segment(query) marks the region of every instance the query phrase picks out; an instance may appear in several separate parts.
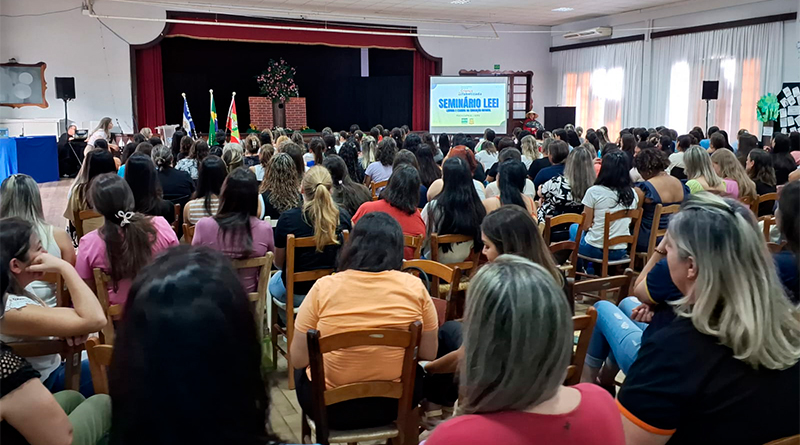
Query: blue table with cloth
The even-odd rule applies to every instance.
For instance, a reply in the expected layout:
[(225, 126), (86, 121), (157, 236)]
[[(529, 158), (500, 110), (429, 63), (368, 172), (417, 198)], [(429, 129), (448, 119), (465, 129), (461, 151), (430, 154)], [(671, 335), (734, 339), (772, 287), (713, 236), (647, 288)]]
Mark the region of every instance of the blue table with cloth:
[(8, 177), (18, 172), (17, 151), (15, 138), (0, 138), (0, 183)]
[(59, 180), (57, 140), (55, 136), (29, 136), (25, 137), (12, 138), (16, 141), (16, 156), (18, 172), (26, 174), (30, 176), (38, 183), (50, 182)]

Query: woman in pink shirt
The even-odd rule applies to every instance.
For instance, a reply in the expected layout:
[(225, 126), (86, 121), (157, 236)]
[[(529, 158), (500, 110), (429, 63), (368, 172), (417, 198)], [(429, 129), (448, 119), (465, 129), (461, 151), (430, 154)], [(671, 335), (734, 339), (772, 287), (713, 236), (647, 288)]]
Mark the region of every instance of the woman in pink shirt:
[[(275, 250), (275, 246), (272, 227), (269, 222), (258, 219), (258, 184), (254, 173), (244, 168), (237, 168), (230, 173), (223, 184), (220, 196), (219, 209), (216, 216), (202, 218), (197, 223), (192, 245), (208, 246), (223, 253), (233, 259), (243, 259), (263, 256)], [(255, 292), (258, 284), (258, 268), (239, 270), (239, 276), (246, 292)]]
[(168, 222), (161, 216), (148, 216), (134, 212), (135, 204), (133, 194), (127, 182), (115, 173), (106, 173), (95, 178), (89, 191), (89, 198), (95, 210), (106, 218), (102, 228), (89, 232), (81, 240), (75, 268), (81, 277), (96, 291), (93, 269), (98, 268), (110, 276), (108, 292), (110, 304), (125, 304), (132, 280), (141, 269), (150, 262), (154, 254), (178, 244), (178, 239)]
[(481, 269), (471, 282), (467, 297), (464, 324), (464, 359), (460, 367), (460, 408), (466, 415), (456, 417), (438, 426), (425, 445), (456, 444), (493, 444), (516, 445), (539, 444), (624, 444), (623, 427), (613, 399), (606, 391), (593, 384), (581, 384), (570, 387), (562, 386), (572, 357), (573, 329), (571, 312), (560, 287), (545, 268), (521, 257), (510, 255), (503, 255)]

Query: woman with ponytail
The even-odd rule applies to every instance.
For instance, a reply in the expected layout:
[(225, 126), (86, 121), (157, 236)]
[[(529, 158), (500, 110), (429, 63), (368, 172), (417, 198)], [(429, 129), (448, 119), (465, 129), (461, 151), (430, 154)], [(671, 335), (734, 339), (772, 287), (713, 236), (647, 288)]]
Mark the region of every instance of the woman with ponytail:
[[(232, 259), (244, 259), (264, 256), (268, 252), (275, 250), (271, 223), (258, 219), (258, 184), (253, 173), (245, 168), (237, 168), (228, 175), (222, 186), (218, 211), (215, 216), (199, 219), (191, 245), (208, 246), (223, 253)], [(258, 284), (258, 268), (239, 270), (239, 277), (247, 293), (256, 291)]]
[[(334, 202), (331, 194), (332, 178), (328, 170), (322, 166), (314, 166), (304, 175), (301, 186), (303, 201), (302, 207), (294, 208), (282, 213), (276, 227), (275, 244), (275, 265), (280, 271), (271, 278), (269, 288), (271, 296), (282, 302), (286, 301), (286, 283), (284, 274), (287, 238), (290, 234), (297, 238), (314, 236), (316, 247), (296, 249), (294, 268), (295, 272), (333, 268), (336, 263), (337, 253), (343, 241), (341, 234), (343, 230), (351, 230), (350, 215)], [(303, 282), (295, 284), (293, 305), (298, 308), (314, 282)]]
[(168, 222), (161, 216), (149, 216), (136, 212), (134, 196), (126, 181), (114, 173), (107, 173), (96, 178), (89, 191), (89, 198), (94, 209), (104, 217), (104, 226), (85, 235), (81, 240), (81, 246), (77, 257), (76, 268), (80, 276), (94, 289), (95, 285), (93, 269), (98, 268), (110, 276), (108, 292), (110, 304), (125, 304), (132, 280), (143, 267), (150, 262), (154, 254), (178, 244), (178, 239)]

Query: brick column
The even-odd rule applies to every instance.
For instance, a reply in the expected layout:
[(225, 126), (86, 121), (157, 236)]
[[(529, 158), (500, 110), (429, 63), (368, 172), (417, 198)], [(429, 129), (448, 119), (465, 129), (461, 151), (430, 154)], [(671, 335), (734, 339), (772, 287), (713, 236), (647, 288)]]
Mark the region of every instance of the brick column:
[[(272, 111), (272, 102), (264, 97), (249, 97), (250, 117), (250, 123), (254, 124), (260, 130), (274, 127)], [(306, 98), (298, 97), (288, 99), (285, 105), (286, 111), (286, 124), (288, 128), (299, 130), (302, 126), (307, 126), (306, 103)]]

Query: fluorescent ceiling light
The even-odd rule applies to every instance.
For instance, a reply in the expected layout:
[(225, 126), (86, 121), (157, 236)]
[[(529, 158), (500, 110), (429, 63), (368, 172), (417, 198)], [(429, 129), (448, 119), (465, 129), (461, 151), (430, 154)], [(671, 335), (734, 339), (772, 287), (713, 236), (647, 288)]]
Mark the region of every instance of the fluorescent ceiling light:
[(573, 9), (575, 8), (565, 7), (561, 7), (557, 8), (551, 10), (554, 12), (567, 12), (575, 10)]
[(449, 3), (457, 5), (462, 5), (470, 3), (470, 0), (453, 0)]

